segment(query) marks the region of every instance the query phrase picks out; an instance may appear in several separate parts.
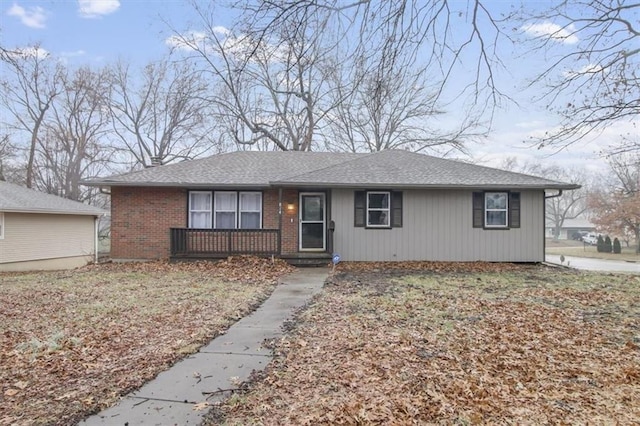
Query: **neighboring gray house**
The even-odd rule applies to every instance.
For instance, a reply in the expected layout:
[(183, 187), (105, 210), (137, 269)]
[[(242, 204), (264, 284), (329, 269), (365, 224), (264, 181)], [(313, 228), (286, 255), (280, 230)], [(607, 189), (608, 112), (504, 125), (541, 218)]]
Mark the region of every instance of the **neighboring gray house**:
[(325, 262), (335, 252), (345, 261), (398, 261), (407, 260), (539, 262), (544, 260), (545, 223), (545, 190), (574, 190), (577, 185), (403, 151), (392, 150), (366, 154), (300, 152), (239, 152), (216, 155), (203, 159), (149, 168), (141, 171), (90, 181), (85, 184), (111, 188), (111, 256), (116, 259), (189, 258), (206, 258), (248, 253), (279, 256), (300, 263), (313, 259)]
[[(587, 219), (585, 218), (577, 218), (573, 219), (565, 219), (559, 232), (558, 239), (565, 240), (570, 239), (579, 240), (578, 236), (581, 233), (588, 233), (596, 231), (596, 226)], [(554, 238), (554, 231), (555, 227), (551, 221), (547, 221), (546, 227), (547, 231), (547, 238)]]
[(96, 233), (97, 217), (108, 212), (98, 208), (52, 195), (43, 193), (17, 185), (0, 181), (0, 271), (17, 271), (73, 268), (84, 265), (95, 260), (97, 239)]

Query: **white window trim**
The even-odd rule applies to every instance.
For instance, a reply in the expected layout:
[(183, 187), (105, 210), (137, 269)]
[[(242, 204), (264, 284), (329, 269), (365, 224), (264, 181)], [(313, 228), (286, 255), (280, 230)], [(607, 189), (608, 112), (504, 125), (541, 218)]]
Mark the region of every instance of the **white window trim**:
[[(509, 193), (505, 191), (496, 191), (492, 192), (484, 192), (484, 223), (486, 228), (508, 228), (509, 224)], [(488, 209), (487, 204), (488, 196), (495, 194), (504, 194), (506, 201), (505, 208), (495, 209)], [(488, 224), (488, 212), (505, 212), (505, 223), (498, 225), (492, 225)]]
[[(366, 227), (377, 228), (391, 228), (391, 191), (366, 191)], [(370, 198), (369, 197), (370, 194), (378, 194), (387, 195), (388, 203), (388, 208), (370, 208), (369, 205)], [(386, 212), (387, 216), (387, 224), (373, 224), (369, 223), (369, 211), (379, 211)]]
[(5, 231), (5, 225), (4, 216), (4, 212), (0, 212), (0, 240), (4, 239)]
[[(242, 213), (259, 213), (259, 224), (257, 229), (262, 229), (262, 201), (263, 203), (262, 196), (262, 192), (258, 191), (243, 191), (238, 193), (237, 197), (238, 205), (238, 211), (237, 220), (239, 229), (246, 229), (242, 227)], [(241, 197), (245, 194), (259, 195), (260, 200), (258, 210), (243, 210), (242, 207)], [(255, 229), (253, 228), (245, 228), (248, 229)]]
[[(194, 229), (192, 226), (192, 213), (199, 213), (208, 212), (209, 214), (208, 228), (211, 228), (213, 217), (213, 211), (212, 206), (214, 194), (210, 191), (189, 191), (189, 203), (188, 222), (188, 226), (190, 229)], [(192, 209), (192, 194), (209, 194), (210, 196), (211, 202), (208, 210), (196, 210)]]

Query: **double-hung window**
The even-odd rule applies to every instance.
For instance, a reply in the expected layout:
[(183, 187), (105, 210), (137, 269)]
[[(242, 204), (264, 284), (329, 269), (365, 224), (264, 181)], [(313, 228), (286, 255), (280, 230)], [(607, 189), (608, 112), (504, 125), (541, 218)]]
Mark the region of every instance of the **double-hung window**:
[(505, 229), (520, 228), (521, 217), (521, 201), (520, 192), (506, 191), (489, 191), (485, 192), (474, 192), (472, 201), (473, 209), (473, 228), (496, 229)]
[(189, 228), (195, 228), (199, 229), (210, 228), (212, 227), (212, 211), (211, 209), (212, 193), (204, 191), (193, 191), (189, 193)]
[(375, 192), (367, 192), (367, 227), (390, 227), (390, 192)]
[(485, 192), (485, 226), (489, 228), (492, 227), (508, 227), (508, 192)]
[(262, 214), (261, 210), (262, 202), (262, 194), (259, 192), (240, 192), (239, 209), (240, 213), (239, 220), (239, 228), (244, 229), (261, 229), (261, 220)]
[(236, 213), (237, 209), (237, 192), (219, 191), (214, 192), (214, 228), (219, 229), (236, 229), (237, 217)]
[(189, 220), (188, 227), (193, 228), (234, 229), (260, 229), (262, 225), (262, 192), (214, 191), (190, 191), (189, 196)]

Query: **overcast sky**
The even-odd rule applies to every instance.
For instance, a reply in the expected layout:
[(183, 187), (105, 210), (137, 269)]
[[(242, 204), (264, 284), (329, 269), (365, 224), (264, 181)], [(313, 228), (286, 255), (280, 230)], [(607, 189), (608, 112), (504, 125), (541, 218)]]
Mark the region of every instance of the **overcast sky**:
[[(172, 35), (165, 22), (169, 21), (178, 28), (189, 28), (191, 9), (183, 0), (122, 0), (61, 0), (19, 1), (1, 0), (0, 28), (3, 47), (14, 48), (40, 43), (42, 48), (71, 65), (111, 63), (120, 58), (144, 64), (148, 60), (157, 59), (168, 52), (167, 39)], [(522, 160), (537, 160), (565, 165), (574, 165), (595, 169), (601, 161), (596, 160), (601, 147), (616, 139), (623, 128), (611, 128), (592, 142), (579, 144), (551, 156), (556, 150), (532, 150), (525, 141), (531, 136), (540, 135), (557, 125), (557, 118), (546, 111), (544, 105), (532, 105), (533, 91), (526, 89), (526, 78), (545, 64), (546, 59), (541, 57), (529, 57), (514, 49), (500, 52), (506, 67), (498, 76), (502, 86), (517, 103), (505, 103), (494, 118), (494, 129), (487, 139), (470, 147), (475, 161), (497, 167), (505, 157), (514, 156)], [(551, 33), (557, 24), (552, 22), (542, 22), (520, 29), (524, 34), (539, 35)], [(219, 25), (227, 28), (233, 24), (233, 16), (220, 8)], [(508, 7), (511, 3), (494, 1), (487, 3), (496, 8), (492, 14)], [(578, 40), (568, 36), (554, 42), (569, 47)], [(444, 120), (457, 121), (462, 111), (450, 110)], [(544, 2), (531, 2), (532, 7), (544, 6)]]

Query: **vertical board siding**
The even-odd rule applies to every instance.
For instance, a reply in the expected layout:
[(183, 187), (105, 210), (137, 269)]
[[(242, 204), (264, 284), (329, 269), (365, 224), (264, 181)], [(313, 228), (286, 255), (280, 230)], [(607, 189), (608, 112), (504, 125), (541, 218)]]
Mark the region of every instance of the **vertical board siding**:
[(94, 216), (46, 214), (26, 213), (5, 213), (5, 238), (0, 241), (0, 263), (5, 263), (90, 255), (94, 254)]
[(346, 261), (422, 260), (445, 261), (495, 261), (536, 262), (543, 261), (544, 233), (543, 207), (544, 191), (521, 191), (521, 227), (507, 230), (488, 230), (472, 227), (472, 190), (403, 190), (403, 227), (391, 229), (373, 229), (357, 228), (353, 226), (354, 202), (354, 190), (339, 189), (332, 192), (332, 216), (335, 222), (334, 249)]

